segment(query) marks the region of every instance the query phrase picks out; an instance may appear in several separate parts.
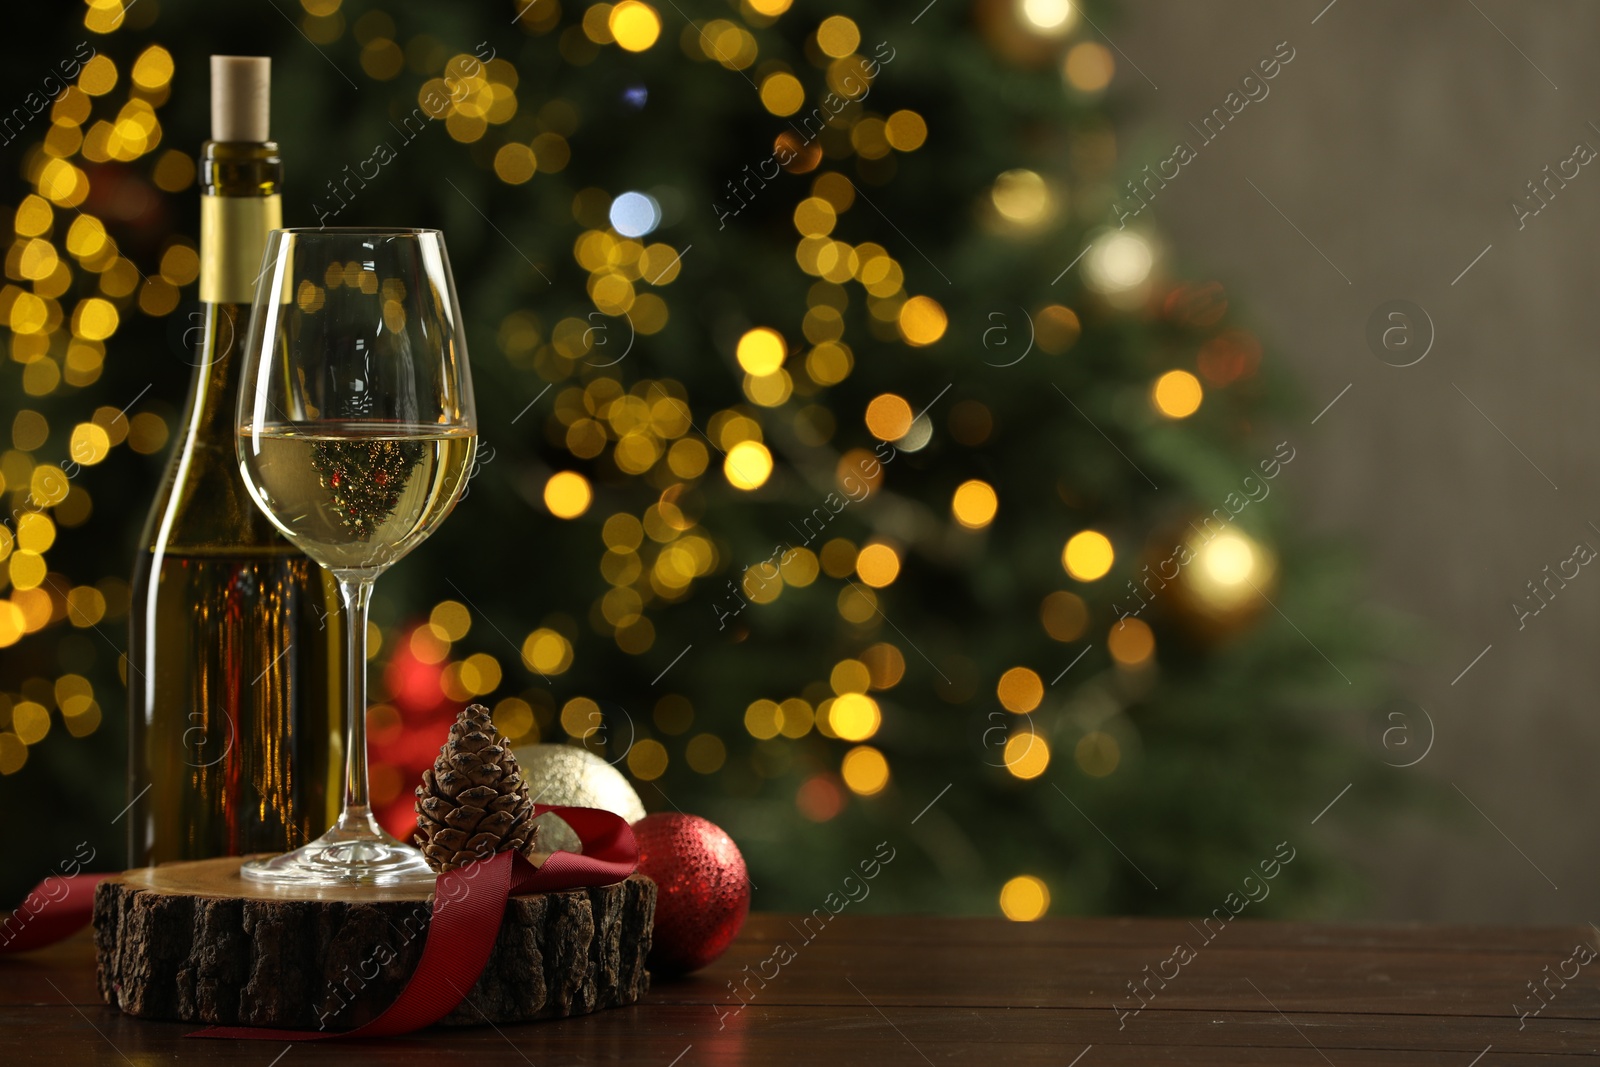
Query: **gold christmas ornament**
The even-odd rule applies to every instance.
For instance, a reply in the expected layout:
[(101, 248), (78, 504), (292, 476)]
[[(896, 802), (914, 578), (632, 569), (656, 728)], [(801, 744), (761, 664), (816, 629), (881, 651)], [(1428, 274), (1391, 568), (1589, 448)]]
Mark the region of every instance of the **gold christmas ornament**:
[[(613, 812), (631, 824), (645, 817), (646, 811), (637, 793), (622, 773), (595, 753), (574, 745), (549, 743), (519, 746), (511, 750), (521, 768), (531, 800), (538, 804), (591, 807)], [(541, 851), (578, 851), (581, 846), (575, 834), (564, 823), (549, 814), (534, 820), (539, 827), (538, 846)]]

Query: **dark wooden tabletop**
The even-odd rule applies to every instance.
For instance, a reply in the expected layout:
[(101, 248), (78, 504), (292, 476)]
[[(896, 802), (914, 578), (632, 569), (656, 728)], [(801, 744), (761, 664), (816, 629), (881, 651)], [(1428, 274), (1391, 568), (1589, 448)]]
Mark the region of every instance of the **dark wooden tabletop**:
[(298, 1043), (185, 1040), (194, 1025), (135, 1021), (98, 1002), (88, 935), (31, 954), (0, 959), (0, 1062), (117, 1065), (230, 1063), (245, 1067), (315, 1064), (620, 1064), (666, 1067), (749, 1064), (904, 1065), (972, 1063), (1096, 1067), (1103, 1065), (1435, 1065), (1489, 1067), (1547, 1061), (1574, 1063), (1600, 1060), (1600, 960), (1591, 961), (1600, 937), (1593, 928), (1320, 925), (1239, 920), (1210, 940), (1184, 920), (1048, 920), (1028, 925), (981, 919), (839, 916), (810, 940), (783, 916), (757, 915), (725, 958), (694, 977), (657, 984), (642, 1004), (575, 1019), (500, 1029), (436, 1030), (376, 1042)]

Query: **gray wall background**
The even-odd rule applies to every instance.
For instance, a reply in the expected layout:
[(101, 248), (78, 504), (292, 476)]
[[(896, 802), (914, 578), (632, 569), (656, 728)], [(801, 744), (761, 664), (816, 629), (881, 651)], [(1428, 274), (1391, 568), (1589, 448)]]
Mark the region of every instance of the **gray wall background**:
[[(1350, 535), (1369, 551), (1369, 597), (1413, 617), (1425, 641), (1404, 655), (1403, 688), (1434, 720), (1435, 747), (1412, 772), (1441, 782), (1452, 818), (1425, 824), (1397, 816), (1379, 841), (1353, 836), (1335, 808), (1313, 828), (1358, 855), (1376, 889), (1369, 911), (1376, 917), (1509, 922), (1600, 920), (1597, 682), (1600, 678), (1600, 567), (1588, 566), (1521, 631), (1511, 603), (1585, 541), (1600, 550), (1600, 453), (1595, 412), (1600, 402), (1600, 270), (1600, 158), (1586, 166), (1520, 231), (1510, 201), (1583, 142), (1600, 151), (1600, 4), (1569, 0), (1430, 0), (1426, 2), (1213, 0), (1183, 3), (1129, 2), (1116, 25), (1100, 24), (1121, 51), (1114, 86), (1129, 112), (1119, 130), (1122, 171), (1165, 156), (1279, 42), (1294, 46), (1296, 58), (1155, 200), (1155, 216), (1182, 266), (1221, 279), (1257, 327), (1271, 357), (1289, 362), (1314, 412), (1351, 386), (1318, 422), (1295, 433), (1300, 455), (1289, 497), (1314, 528)], [(1415, 301), (1431, 316), (1437, 338), (1423, 362), (1401, 369), (1377, 360), (1363, 339), (1369, 314), (1396, 297)]]

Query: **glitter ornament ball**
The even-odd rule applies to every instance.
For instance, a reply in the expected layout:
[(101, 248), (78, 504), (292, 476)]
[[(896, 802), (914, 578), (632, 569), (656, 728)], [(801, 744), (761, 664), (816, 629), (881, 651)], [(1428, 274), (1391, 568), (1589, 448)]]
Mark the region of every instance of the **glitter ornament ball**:
[(649, 967), (660, 973), (682, 973), (702, 968), (723, 954), (742, 926), (749, 909), (749, 882), (744, 861), (734, 841), (721, 829), (704, 818), (676, 813), (660, 813), (647, 816), (632, 826), (639, 850), (639, 871), (656, 882), (659, 891)]
[[(631, 823), (645, 818), (645, 809), (638, 795), (623, 774), (592, 751), (572, 745), (550, 743), (518, 746), (513, 749), (531, 798), (537, 804), (590, 807), (611, 811)], [(581, 846), (577, 837), (566, 824), (547, 814), (539, 817), (538, 849), (542, 852), (561, 850), (578, 852)]]

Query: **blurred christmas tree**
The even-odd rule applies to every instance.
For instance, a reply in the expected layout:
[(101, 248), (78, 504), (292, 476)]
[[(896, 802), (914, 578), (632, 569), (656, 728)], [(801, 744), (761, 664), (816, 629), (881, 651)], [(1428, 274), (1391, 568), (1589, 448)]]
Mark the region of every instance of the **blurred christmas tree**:
[(273, 12), (182, 0), (90, 0), (77, 23), (12, 36), (5, 100), (44, 100), (10, 143), (15, 230), (0, 313), (11, 329), (0, 471), (15, 515), (1, 539), (9, 593), (0, 603), (0, 805), (17, 813), (47, 794), (74, 808), (31, 831), (11, 891), (85, 836), (118, 861), (122, 694), (117, 676), (133, 541), (182, 401), (196, 265), (193, 153), (206, 133), (205, 55), (230, 51), (275, 57), (274, 128), (287, 162), (290, 223), (440, 225), (447, 233), (472, 330), (483, 452), (469, 498), (437, 535), (379, 586), (373, 793), (395, 830), (409, 822), (410, 788), (461, 703), (482, 698), (514, 738), (589, 744), (632, 774), (648, 807), (700, 812), (726, 827), (746, 850), (761, 907), (811, 910), (886, 839), (898, 857), (867, 907), (995, 911), (1209, 911), (1285, 838), (1300, 854), (1264, 910), (1317, 911), (1348, 887), (1307, 834), (1307, 819), (1347, 781), (1364, 783), (1346, 805), (1384, 797), (1349, 719), (1376, 698), (1372, 625), (1352, 616), (1349, 564), (1293, 535), (1272, 492), (1294, 483), (1299, 431), (1267, 428), (1294, 408), (1219, 285), (1180, 281), (1153, 231), (1115, 225), (1122, 159), (1107, 97), (1115, 56), (1066, 0), (945, 0), (892, 13), (860, 1), (699, 0), (691, 5), (302, 0)]

